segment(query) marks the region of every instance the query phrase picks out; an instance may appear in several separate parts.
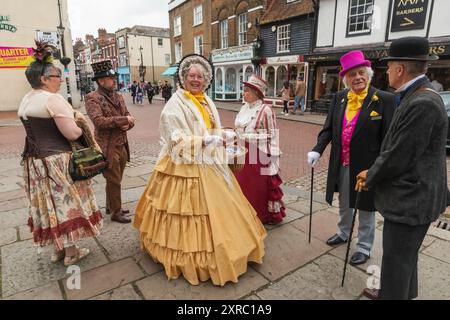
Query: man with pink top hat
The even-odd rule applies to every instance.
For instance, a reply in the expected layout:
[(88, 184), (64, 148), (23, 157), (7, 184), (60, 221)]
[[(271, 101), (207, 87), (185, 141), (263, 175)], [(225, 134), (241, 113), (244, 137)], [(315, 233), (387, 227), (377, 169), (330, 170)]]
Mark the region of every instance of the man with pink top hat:
[[(395, 107), (395, 95), (376, 89), (370, 85), (373, 75), (370, 61), (366, 60), (361, 50), (354, 50), (342, 56), (341, 61), (342, 70), (340, 74), (346, 89), (336, 93), (330, 106), (330, 110), (323, 128), (319, 134), (317, 144), (308, 155), (308, 162), (311, 167), (315, 167), (327, 146), (331, 143), (331, 151), (329, 163), (326, 194), (326, 200), (331, 206), (335, 192), (339, 192), (339, 203), (340, 219), (338, 223), (337, 233), (328, 240), (327, 244), (333, 246), (345, 243), (349, 240), (355, 205), (356, 197), (355, 185), (357, 175), (365, 168), (370, 167), (378, 156), (384, 137), (388, 131)], [(350, 264), (355, 265), (365, 264), (371, 255), (375, 234), (375, 210), (372, 192), (361, 193), (358, 211), (359, 224), (357, 250), (351, 257)]]

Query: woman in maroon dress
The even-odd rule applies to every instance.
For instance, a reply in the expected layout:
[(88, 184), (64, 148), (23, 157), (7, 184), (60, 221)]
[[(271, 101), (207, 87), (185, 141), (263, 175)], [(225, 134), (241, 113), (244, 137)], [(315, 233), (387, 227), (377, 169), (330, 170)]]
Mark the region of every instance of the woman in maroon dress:
[(238, 115), (235, 122), (236, 130), (239, 138), (245, 140), (245, 145), (249, 152), (247, 153), (245, 165), (242, 170), (235, 174), (244, 194), (257, 212), (259, 219), (265, 224), (277, 224), (281, 222), (286, 215), (283, 200), (282, 202), (283, 194), (281, 187), (282, 181), (279, 175), (279, 158), (281, 153), (279, 147), (279, 136), (276, 124), (276, 117), (271, 107), (264, 104), (264, 93), (267, 87), (267, 83), (263, 79), (253, 74), (248, 81), (244, 83), (244, 99), (245, 103)]

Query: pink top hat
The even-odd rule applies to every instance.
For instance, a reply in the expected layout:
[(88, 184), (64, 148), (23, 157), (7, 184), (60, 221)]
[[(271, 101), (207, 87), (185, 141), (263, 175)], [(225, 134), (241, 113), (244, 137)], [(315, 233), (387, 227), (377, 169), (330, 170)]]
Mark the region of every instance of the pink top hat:
[(340, 60), (342, 68), (342, 70), (339, 75), (342, 79), (348, 71), (356, 67), (364, 66), (371, 67), (371, 63), (370, 61), (365, 59), (363, 52), (359, 50), (355, 50), (349, 52), (342, 56)]
[(258, 76), (253, 74), (249, 79), (247, 82), (243, 82), (244, 86), (247, 86), (255, 90), (259, 93), (261, 99), (265, 97), (265, 92), (267, 89), (267, 82)]

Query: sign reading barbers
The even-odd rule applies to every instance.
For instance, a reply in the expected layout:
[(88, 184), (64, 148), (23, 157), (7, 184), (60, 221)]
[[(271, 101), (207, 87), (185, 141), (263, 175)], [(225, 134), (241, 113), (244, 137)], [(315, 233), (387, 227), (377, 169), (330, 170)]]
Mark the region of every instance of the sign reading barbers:
[(393, 3), (394, 6), (392, 12), (391, 32), (396, 32), (421, 29), (424, 29), (427, 16), (429, 0), (394, 0)]

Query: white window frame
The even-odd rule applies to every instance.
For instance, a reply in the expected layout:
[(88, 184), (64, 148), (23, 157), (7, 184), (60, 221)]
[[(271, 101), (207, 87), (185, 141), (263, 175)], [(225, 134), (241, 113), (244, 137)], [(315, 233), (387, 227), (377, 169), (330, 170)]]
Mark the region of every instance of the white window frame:
[(238, 18), (238, 40), (239, 46), (246, 45), (248, 42), (248, 38), (247, 34), (248, 30), (248, 20), (247, 13), (242, 13), (244, 14), (240, 14)]
[(165, 56), (165, 65), (168, 66), (171, 64), (171, 56), (172, 55), (168, 54), (163, 55)]
[(182, 34), (181, 21), (181, 16), (178, 16), (174, 18), (174, 36), (180, 36)]
[[(159, 47), (163, 47), (164, 45), (164, 39), (162, 38), (157, 38), (158, 45)], [(161, 45), (160, 43), (161, 41)]]
[(201, 55), (203, 55), (203, 35), (198, 36), (194, 37), (194, 53)]
[(180, 42), (176, 43), (175, 44), (175, 56), (176, 62), (182, 61), (180, 60), (183, 58), (183, 54), (182, 43)]
[(228, 33), (229, 27), (228, 23), (228, 19), (223, 19), (225, 20), (220, 21), (220, 38), (221, 48), (224, 49), (228, 48), (228, 43), (229, 45), (228, 38), (229, 40)]
[(122, 49), (126, 47), (125, 40), (125, 38), (126, 37), (122, 36), (118, 38), (119, 45), (119, 49)]
[(203, 6), (202, 4), (198, 6), (196, 6), (193, 10), (193, 19), (194, 23), (193, 26), (197, 26), (203, 23)]
[(291, 24), (286, 24), (288, 25), (284, 25), (278, 26), (277, 31), (277, 53), (283, 53), (290, 52), (291, 48)]
[(121, 53), (119, 59), (119, 61), (120, 67), (124, 67), (127, 66), (127, 54), (125, 53)]
[[(347, 35), (351, 35), (366, 34), (371, 32), (371, 24), (369, 25), (371, 19), (372, 21), (374, 4), (375, 0), (349, 0), (349, 7), (347, 25)], [(362, 26), (362, 30), (357, 30), (358, 26)], [(367, 12), (370, 6), (372, 7), (371, 11)], [(364, 12), (359, 13), (360, 8)], [(353, 14), (352, 12), (354, 8), (355, 12)], [(355, 30), (351, 30), (353, 26)], [(353, 21), (351, 20), (356, 19)]]

